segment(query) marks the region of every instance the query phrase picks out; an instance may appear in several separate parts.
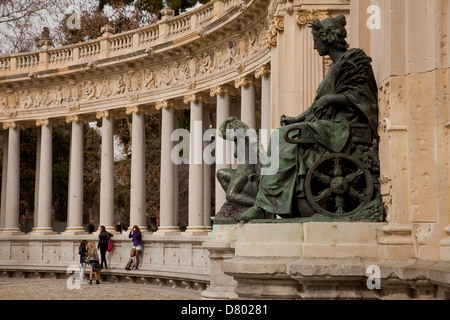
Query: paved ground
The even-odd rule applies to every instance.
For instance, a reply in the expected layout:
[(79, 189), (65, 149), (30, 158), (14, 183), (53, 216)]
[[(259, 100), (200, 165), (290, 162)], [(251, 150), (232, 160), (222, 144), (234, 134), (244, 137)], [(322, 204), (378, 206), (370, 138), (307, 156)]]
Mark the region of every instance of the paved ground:
[(137, 284), (112, 283), (104, 282), (98, 285), (94, 281), (92, 285), (81, 285), (81, 289), (68, 289), (67, 280), (35, 279), (9, 278), (0, 278), (0, 300), (199, 300), (201, 297), (199, 292), (179, 289), (161, 288), (147, 285)]

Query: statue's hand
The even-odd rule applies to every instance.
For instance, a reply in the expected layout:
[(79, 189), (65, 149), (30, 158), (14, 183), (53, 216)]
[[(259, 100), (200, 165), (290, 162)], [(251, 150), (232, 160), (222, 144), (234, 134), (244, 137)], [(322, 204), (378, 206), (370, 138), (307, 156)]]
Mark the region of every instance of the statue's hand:
[(289, 125), (295, 123), (296, 123), (296, 118), (292, 117), (287, 117), (289, 116), (282, 115), (281, 118), (280, 122), (281, 126), (284, 126)]

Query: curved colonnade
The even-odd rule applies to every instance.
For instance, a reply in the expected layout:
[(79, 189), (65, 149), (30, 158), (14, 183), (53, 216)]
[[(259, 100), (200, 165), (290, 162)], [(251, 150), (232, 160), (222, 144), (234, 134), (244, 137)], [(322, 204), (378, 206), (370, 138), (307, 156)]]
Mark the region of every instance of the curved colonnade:
[[(231, 115), (236, 115), (256, 130), (257, 104), (263, 104), (262, 116), (268, 124), (270, 91), (270, 48), (267, 44), (268, 14), (269, 3), (264, 0), (232, 1), (213, 1), (184, 15), (174, 17), (170, 9), (165, 9), (161, 20), (157, 24), (113, 36), (110, 27), (104, 26), (100, 39), (52, 49), (49, 39), (42, 39), (39, 52), (0, 57), (0, 121), (3, 125), (3, 176), (0, 245), (1, 271), (11, 276), (18, 272), (30, 276), (65, 275), (66, 266), (78, 263), (78, 244), (81, 239), (95, 240), (97, 236), (85, 234), (83, 227), (83, 123), (96, 121), (102, 128), (100, 223), (112, 231), (114, 206), (114, 176), (113, 123), (115, 119), (131, 117), (132, 129), (132, 156), (130, 214), (130, 225), (137, 225), (147, 228), (145, 205), (145, 115), (160, 112), (162, 116), (161, 157), (161, 190), (160, 227), (157, 233), (147, 233), (144, 238), (143, 263), (139, 281), (198, 289), (204, 289), (209, 281), (209, 265), (208, 252), (202, 245), (211, 230), (211, 204), (203, 201), (211, 194), (210, 178), (207, 164), (190, 164), (189, 216), (187, 230), (180, 233), (176, 214), (176, 166), (170, 158), (173, 145), (171, 135), (176, 126), (176, 115), (179, 110), (190, 109), (191, 124), (190, 137), (199, 137), (198, 145), (202, 145), (201, 137), (205, 128), (215, 127)], [(71, 136), (67, 226), (66, 231), (58, 235), (51, 229), (52, 159), (52, 127), (62, 125), (71, 127)], [(37, 142), (36, 198), (35, 225), (30, 234), (23, 235), (19, 229), (20, 129), (35, 128), (40, 131)], [(116, 246), (109, 258), (111, 267), (121, 268), (128, 258), (131, 247), (127, 238), (116, 235)], [(118, 280), (128, 275), (105, 270), (103, 276)], [(216, 206), (225, 201), (225, 194), (219, 187), (216, 196)], [(210, 113), (215, 114), (216, 123), (210, 123)], [(222, 167), (232, 165), (216, 165), (216, 171)], [(194, 150), (203, 150), (194, 143)], [(203, 128), (197, 125), (203, 121)]]

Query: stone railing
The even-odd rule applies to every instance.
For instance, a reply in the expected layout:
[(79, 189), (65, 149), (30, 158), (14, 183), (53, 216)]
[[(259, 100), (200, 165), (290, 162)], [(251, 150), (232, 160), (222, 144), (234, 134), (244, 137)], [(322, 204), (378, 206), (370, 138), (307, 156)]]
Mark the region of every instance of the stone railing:
[(177, 17), (173, 16), (173, 11), (169, 9), (162, 9), (162, 19), (155, 24), (120, 34), (112, 35), (111, 28), (106, 27), (102, 29), (103, 36), (95, 40), (54, 48), (48, 46), (44, 46), (36, 52), (7, 55), (0, 57), (0, 77), (27, 71), (38, 71), (51, 69), (56, 65), (63, 63), (70, 65), (76, 65), (91, 60), (124, 54), (126, 52), (135, 51), (146, 47), (150, 45), (158, 45), (190, 33), (195, 35), (198, 28), (202, 27), (213, 21), (221, 18), (238, 5), (238, 0), (213, 0), (208, 3), (198, 8)]

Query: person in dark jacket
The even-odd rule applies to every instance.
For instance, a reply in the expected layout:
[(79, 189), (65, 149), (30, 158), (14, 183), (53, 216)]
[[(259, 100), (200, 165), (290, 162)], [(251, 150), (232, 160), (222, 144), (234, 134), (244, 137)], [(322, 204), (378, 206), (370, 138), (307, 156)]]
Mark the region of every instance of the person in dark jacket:
[(99, 239), (97, 248), (100, 250), (101, 261), (101, 265), (102, 269), (104, 264), (105, 265), (105, 269), (108, 269), (106, 258), (106, 254), (108, 247), (110, 238), (114, 236), (111, 233), (107, 232), (105, 226), (101, 225), (100, 230)]
[(88, 244), (87, 240), (82, 240), (79, 247), (80, 262), (81, 266), (80, 279), (80, 283), (82, 284), (86, 284), (88, 283), (84, 281), (85, 270), (86, 266), (88, 263), (88, 250), (87, 248)]

